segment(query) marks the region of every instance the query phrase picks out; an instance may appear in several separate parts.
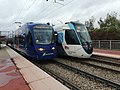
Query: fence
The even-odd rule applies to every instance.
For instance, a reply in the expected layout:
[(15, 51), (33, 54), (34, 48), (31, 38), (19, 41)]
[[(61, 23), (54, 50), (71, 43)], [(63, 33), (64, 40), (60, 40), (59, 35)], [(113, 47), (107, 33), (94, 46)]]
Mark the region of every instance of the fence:
[(120, 40), (92, 40), (92, 43), (94, 48), (105, 49), (111, 49), (120, 50)]

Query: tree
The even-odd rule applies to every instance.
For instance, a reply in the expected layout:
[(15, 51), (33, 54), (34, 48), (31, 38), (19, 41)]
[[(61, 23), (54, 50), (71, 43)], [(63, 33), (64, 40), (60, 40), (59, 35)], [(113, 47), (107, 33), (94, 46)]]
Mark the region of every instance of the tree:
[(109, 28), (110, 29), (111, 28), (116, 29), (120, 28), (120, 20), (117, 19), (117, 13), (116, 12), (112, 12), (110, 15), (108, 12), (106, 19), (103, 21), (101, 17), (99, 21), (98, 22), (98, 23), (100, 26), (100, 28)]
[(100, 17), (100, 21), (99, 19), (98, 23), (100, 27), (101, 28), (105, 27), (104, 20), (103, 21), (102, 17)]
[(94, 28), (95, 17), (93, 16), (87, 21), (85, 21), (85, 24), (88, 30), (93, 30)]

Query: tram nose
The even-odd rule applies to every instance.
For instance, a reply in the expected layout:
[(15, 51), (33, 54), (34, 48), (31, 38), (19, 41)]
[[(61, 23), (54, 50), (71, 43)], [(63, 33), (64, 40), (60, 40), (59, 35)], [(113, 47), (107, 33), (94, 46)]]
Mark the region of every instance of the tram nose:
[(91, 42), (89, 43), (85, 43), (82, 45), (84, 49), (88, 54), (92, 54), (93, 50), (93, 47)]

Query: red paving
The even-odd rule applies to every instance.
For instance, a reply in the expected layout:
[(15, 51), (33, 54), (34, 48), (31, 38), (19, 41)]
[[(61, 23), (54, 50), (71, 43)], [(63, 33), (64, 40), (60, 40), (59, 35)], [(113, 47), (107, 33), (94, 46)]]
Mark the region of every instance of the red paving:
[(111, 54), (116, 55), (120, 55), (120, 50), (116, 51), (118, 50), (109, 50), (97, 49), (93, 49), (94, 52), (100, 53)]
[(17, 68), (10, 59), (6, 59), (8, 60), (0, 60), (0, 90), (30, 90), (30, 89), (25, 82), (25, 81), (20, 73), (17, 69)]

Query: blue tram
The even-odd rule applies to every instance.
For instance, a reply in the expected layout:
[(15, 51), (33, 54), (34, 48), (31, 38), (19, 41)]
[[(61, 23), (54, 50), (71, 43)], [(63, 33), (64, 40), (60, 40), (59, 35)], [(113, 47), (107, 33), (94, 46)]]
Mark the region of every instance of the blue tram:
[(57, 37), (58, 41), (57, 39), (57, 52), (58, 56), (69, 56), (81, 58), (90, 58), (90, 57), (92, 54), (93, 49), (90, 37), (86, 27), (85, 26), (85, 25), (79, 22), (68, 22), (64, 24), (61, 24), (57, 26), (54, 27), (58, 34)]
[(14, 37), (13, 44), (14, 42), (13, 47), (16, 49), (22, 53), (23, 53), (28, 56), (32, 58), (34, 58), (38, 60), (48, 60), (53, 58), (56, 57), (56, 47), (55, 38), (54, 34), (55, 35), (53, 27), (47, 24), (43, 24), (30, 22), (23, 25), (23, 26), (16, 30), (14, 35), (12, 36)]

